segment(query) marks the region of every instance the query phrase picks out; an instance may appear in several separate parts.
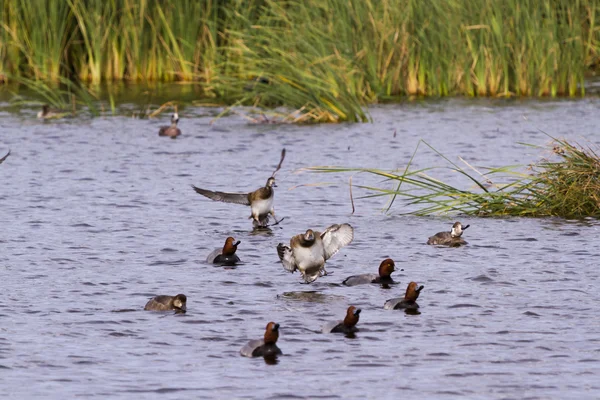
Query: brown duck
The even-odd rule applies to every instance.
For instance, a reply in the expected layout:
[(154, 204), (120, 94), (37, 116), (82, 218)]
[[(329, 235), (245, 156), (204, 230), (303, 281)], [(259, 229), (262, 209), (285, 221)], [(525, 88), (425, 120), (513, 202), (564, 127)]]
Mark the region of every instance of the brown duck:
[(384, 309), (388, 310), (399, 309), (404, 309), (415, 310), (419, 308), (419, 305), (415, 302), (419, 296), (420, 292), (425, 286), (418, 286), (418, 284), (414, 282), (410, 282), (408, 286), (404, 298), (395, 298), (387, 300), (384, 305)]
[(177, 126), (178, 120), (179, 122), (179, 117), (177, 112), (176, 111), (173, 115), (172, 113), (171, 121), (171, 125), (169, 126), (164, 126), (160, 127), (159, 132), (159, 136), (165, 136), (170, 137), (174, 140), (177, 136), (181, 135), (181, 131)]
[(333, 321), (328, 323), (323, 326), (322, 331), (324, 333), (342, 333), (346, 334), (353, 333), (357, 331), (356, 324), (358, 323), (361, 310), (351, 305), (347, 310), (346, 316), (343, 321)]
[(187, 297), (183, 294), (178, 294), (175, 296), (159, 295), (149, 300), (145, 306), (144, 310), (157, 311), (169, 311), (186, 312), (186, 307)]
[(372, 283), (379, 284), (392, 284), (397, 283), (391, 278), (391, 274), (395, 271), (395, 264), (393, 260), (388, 258), (381, 262), (379, 267), (378, 274), (364, 274), (351, 276), (345, 279), (342, 283), (348, 286), (353, 286), (363, 284), (368, 284)]
[(241, 243), (239, 240), (237, 241), (232, 237), (228, 237), (225, 242), (224, 248), (215, 249), (207, 258), (207, 262), (215, 264), (230, 266), (234, 265), (237, 263), (242, 262), (236, 254), (237, 246)]
[(247, 357), (274, 357), (283, 354), (276, 344), (279, 336), (279, 324), (273, 322), (269, 322), (266, 327), (266, 330), (263, 339), (250, 340), (240, 351), (240, 355)]

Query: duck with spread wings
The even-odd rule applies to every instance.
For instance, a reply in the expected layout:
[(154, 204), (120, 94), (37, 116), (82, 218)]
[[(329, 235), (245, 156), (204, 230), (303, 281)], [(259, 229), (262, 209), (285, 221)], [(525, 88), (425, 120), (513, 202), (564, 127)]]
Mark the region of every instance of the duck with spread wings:
[(286, 153), (285, 149), (282, 149), (281, 158), (279, 164), (271, 177), (269, 177), (264, 187), (262, 187), (250, 193), (229, 193), (204, 189), (192, 185), (193, 189), (198, 193), (212, 200), (216, 201), (246, 205), (251, 206), (251, 215), (250, 217), (253, 221), (254, 228), (269, 226), (269, 215), (273, 216), (277, 225), (281, 220), (277, 221), (275, 216), (274, 205), (274, 190), (273, 188), (277, 186), (275, 182), (275, 175), (280, 169)]
[(325, 266), (325, 262), (339, 251), (343, 247), (351, 243), (354, 235), (354, 230), (350, 224), (334, 224), (326, 229), (322, 233), (309, 229), (303, 234), (299, 234), (291, 238), (289, 247), (281, 243), (277, 247), (278, 255), (283, 265), (284, 269), (292, 273), (298, 270), (306, 283), (311, 283), (321, 276), (328, 275)]

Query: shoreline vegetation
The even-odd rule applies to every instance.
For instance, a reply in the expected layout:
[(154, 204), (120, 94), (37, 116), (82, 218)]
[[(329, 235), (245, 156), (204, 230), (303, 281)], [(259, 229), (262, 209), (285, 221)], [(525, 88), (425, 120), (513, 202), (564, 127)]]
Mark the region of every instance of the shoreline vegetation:
[(299, 110), (306, 116), (301, 122), (369, 121), (366, 105), (407, 96), (576, 96), (585, 94), (584, 77), (600, 72), (600, 3), (596, 0), (443, 0), (331, 0), (283, 1), (268, 0), (240, 1), (180, 0), (168, 2), (153, 0), (12, 0), (0, 5), (0, 81), (47, 87), (67, 82), (94, 90), (95, 85), (113, 82), (187, 82), (199, 86), (199, 97), (223, 104)]
[[(390, 189), (358, 185), (349, 185), (370, 192), (362, 198), (383, 196), (390, 198), (385, 211), (390, 210), (396, 199), (404, 199), (404, 205), (417, 207), (417, 209), (406, 213), (419, 216), (451, 214), (486, 217), (512, 216), (529, 217), (546, 217), (551, 216), (575, 219), (591, 217), (600, 219), (600, 159), (598, 146), (573, 144), (564, 140), (552, 138), (553, 140), (546, 150), (552, 154), (553, 159), (543, 158), (523, 172), (524, 166), (509, 166), (498, 168), (473, 167), (461, 159), (466, 167), (461, 167), (436, 150), (424, 141), (420, 142), (432, 150), (448, 164), (451, 171), (466, 178), (469, 188), (461, 188), (453, 186), (433, 177), (430, 173), (439, 168), (428, 168), (417, 170), (409, 170), (417, 151), (417, 147), (404, 171), (388, 171), (367, 168), (311, 167), (306, 169), (311, 172), (330, 173), (350, 172), (354, 174), (365, 173), (384, 178), (394, 184), (395, 188)], [(354, 211), (354, 201), (351, 194), (352, 203)]]

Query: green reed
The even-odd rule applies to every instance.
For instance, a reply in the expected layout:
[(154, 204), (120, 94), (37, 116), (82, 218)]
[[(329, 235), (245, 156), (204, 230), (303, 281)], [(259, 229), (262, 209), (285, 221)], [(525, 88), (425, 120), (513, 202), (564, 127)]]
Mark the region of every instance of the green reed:
[(454, 213), (479, 216), (527, 216), (531, 217), (554, 216), (569, 218), (600, 217), (600, 157), (593, 147), (584, 147), (554, 138), (549, 149), (553, 159), (545, 158), (530, 166), (524, 172), (522, 166), (507, 166), (499, 168), (476, 168), (464, 162), (464, 166), (458, 165), (426, 143), (421, 141), (449, 165), (444, 168), (457, 174), (464, 179), (464, 185), (460, 187), (449, 184), (432, 176), (438, 168), (428, 168), (412, 171), (410, 167), (417, 150), (403, 171), (389, 171), (365, 168), (322, 167), (310, 167), (308, 171), (329, 173), (340, 172), (364, 173), (380, 177), (391, 183), (391, 187), (385, 188), (360, 185), (354, 186), (369, 192), (365, 197), (389, 197), (388, 211), (398, 198), (404, 200), (403, 205), (410, 208), (409, 214), (424, 215)]
[(584, 94), (584, 77), (600, 65), (600, 28), (596, 23), (600, 5), (597, 0), (298, 0), (224, 0), (182, 0), (167, 2), (156, 0), (12, 0), (0, 5), (0, 75), (56, 82), (62, 77), (96, 84), (103, 81), (175, 81), (196, 82), (203, 88), (203, 97), (212, 97), (229, 104), (244, 104), (262, 107), (283, 106), (298, 110), (318, 121), (364, 121), (370, 118), (364, 106), (400, 96), (445, 96), (450, 95), (485, 96), (572, 96)]

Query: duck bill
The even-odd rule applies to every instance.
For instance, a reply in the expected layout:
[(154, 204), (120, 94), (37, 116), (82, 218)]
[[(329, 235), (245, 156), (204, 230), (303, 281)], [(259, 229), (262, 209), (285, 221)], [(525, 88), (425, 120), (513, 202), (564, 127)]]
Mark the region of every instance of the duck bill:
[(465, 230), (471, 226), (469, 225), (465, 225), (467, 226), (462, 226), (462, 230)]
[(234, 242), (234, 246), (237, 246), (242, 242), (238, 240), (235, 244)]

